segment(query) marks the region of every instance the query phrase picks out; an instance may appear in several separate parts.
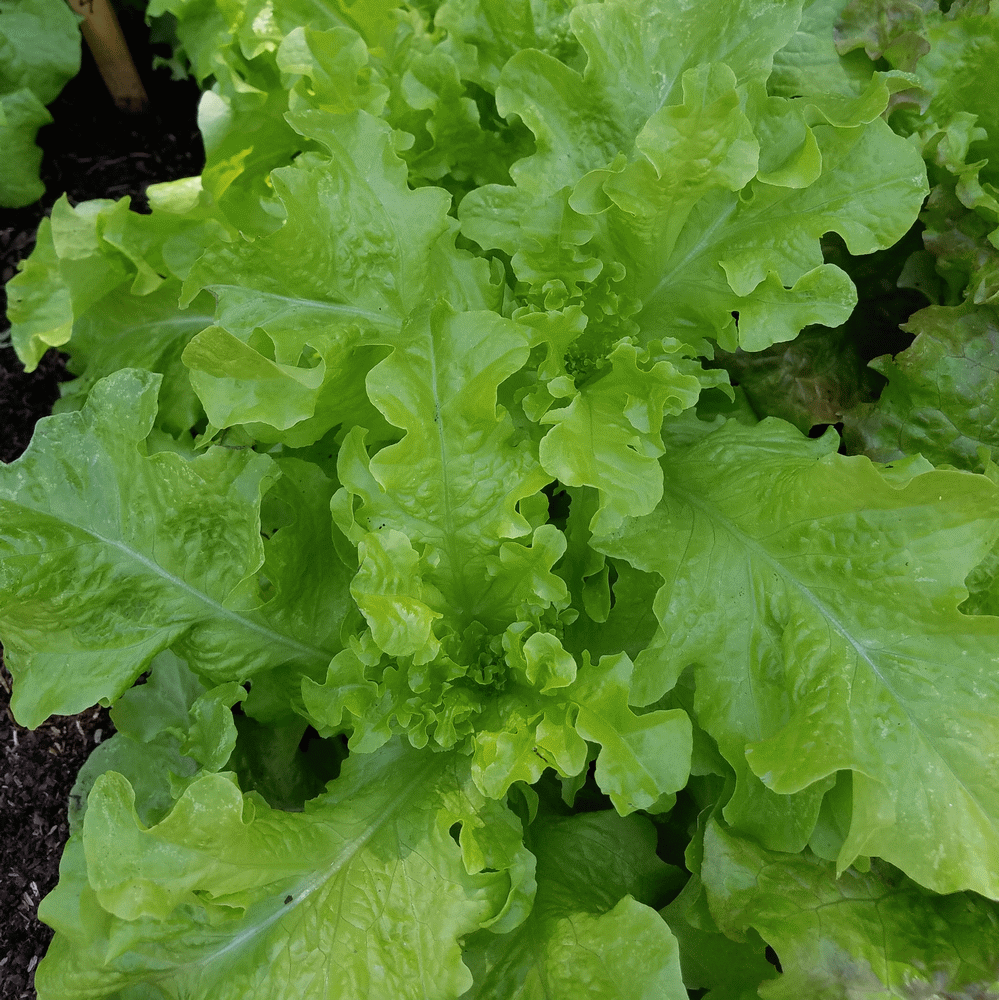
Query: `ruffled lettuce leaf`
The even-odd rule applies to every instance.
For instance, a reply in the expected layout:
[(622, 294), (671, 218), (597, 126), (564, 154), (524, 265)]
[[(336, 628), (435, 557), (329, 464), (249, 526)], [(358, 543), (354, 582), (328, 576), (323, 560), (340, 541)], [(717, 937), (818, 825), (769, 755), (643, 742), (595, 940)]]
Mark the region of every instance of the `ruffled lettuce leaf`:
[(464, 1000), (503, 996), (516, 1000), (542, 1000), (547, 997), (578, 995), (609, 1000), (622, 996), (682, 1000), (688, 996), (680, 977), (676, 945), (668, 928), (651, 907), (657, 898), (683, 878), (680, 871), (661, 862), (655, 855), (655, 832), (648, 820), (635, 816), (621, 819), (615, 812), (598, 812), (568, 817), (540, 816), (528, 828), (530, 848), (537, 859), (537, 894), (531, 916), (515, 930), (502, 936), (485, 931), (472, 936), (463, 953), (476, 981)]
[(871, 366), (889, 380), (877, 403), (858, 406), (847, 415), (845, 435), (852, 451), (865, 453), (877, 461), (891, 461), (917, 452), (935, 465), (949, 465), (973, 471), (981, 471), (980, 448), (999, 449), (999, 316), (995, 308), (967, 303), (959, 307), (931, 306), (914, 314), (904, 328), (917, 336), (912, 346), (892, 357), (878, 358)]
[(153, 426), (158, 376), (127, 369), (98, 383), (83, 411), (51, 417), (42, 424), (24, 457), (0, 471), (3, 558), (2, 569), (6, 659), (13, 676), (23, 679), (11, 703), (21, 723), (35, 727), (52, 713), (72, 714), (102, 699), (113, 702), (138, 677), (158, 652), (172, 647), (201, 673), (221, 680), (240, 678), (289, 660), (323, 665), (331, 656), (313, 641), (329, 638), (301, 620), (303, 608), (280, 610), (272, 621), (255, 577), (265, 559), (260, 530), (260, 496), (279, 472), (271, 459), (248, 450), (216, 448), (192, 460), (172, 450), (148, 453), (145, 441)]
[(976, 777), (991, 772), (994, 710), (997, 619), (964, 617), (956, 608), (967, 595), (963, 581), (996, 539), (999, 496), (988, 478), (958, 471), (880, 470), (865, 458), (837, 456), (835, 435), (809, 441), (785, 423), (769, 419), (751, 429), (731, 422), (694, 444), (667, 453), (662, 460), (666, 485), (662, 507), (593, 542), (597, 549), (664, 578), (654, 606), (662, 631), (638, 658), (632, 696), (636, 704), (652, 703), (671, 687), (687, 664), (695, 664), (697, 717), (735, 771), (739, 782), (724, 814), (729, 822), (777, 850), (800, 851), (815, 826), (821, 797), (838, 770), (853, 770), (852, 820), (836, 861), (841, 871), (859, 855), (879, 855), (938, 892), (969, 888), (991, 896), (997, 891), (986, 860), (996, 849), (996, 805), (991, 788)]
[(130, 200), (85, 202), (73, 208), (63, 196), (53, 207), (51, 218), (42, 219), (34, 251), (8, 285), (12, 343), (27, 371), (33, 370), (48, 347), (58, 347), (70, 354), (68, 369), (79, 377), (65, 386), (55, 413), (81, 408), (97, 381), (123, 368), (134, 367), (162, 374), (156, 425), (174, 435), (184, 433), (204, 416), (180, 356), (189, 339), (213, 323), (214, 304), (207, 293), (180, 307), (181, 284), (195, 259), (214, 241), (231, 239), (231, 233), (197, 177), (149, 186), (150, 216), (129, 211)]
[[(303, 998), (351, 995), (386, 998), (459, 997), (473, 984), (470, 972), (461, 960), (460, 939), (498, 919), (523, 886), (533, 894), (532, 862), (516, 834), (519, 822), (500, 805), (484, 803), (468, 779), (467, 763), (453, 755), (423, 755), (396, 742), (375, 754), (345, 760), (339, 777), (301, 812), (274, 811), (255, 793), (242, 794), (232, 773), (203, 773), (191, 782), (162, 819), (146, 824), (140, 819), (132, 785), (120, 774), (108, 771), (95, 781), (80, 832), (69, 845), (59, 886), (43, 903), (43, 916), (58, 932), (36, 975), (40, 994), (74, 998), (142, 989), (147, 995), (238, 998), (254, 992)], [(461, 847), (449, 834), (455, 823), (462, 824)]]
[(737, 836), (712, 819), (705, 830), (703, 878), (711, 914), (725, 933), (738, 941), (752, 928), (775, 950), (783, 974), (762, 987), (759, 995), (780, 1000), (804, 996), (844, 998), (858, 996), (987, 996), (999, 988), (996, 971), (999, 960), (999, 914), (994, 903), (971, 893), (937, 896), (883, 862), (876, 862), (866, 874), (850, 868), (837, 877), (832, 866), (807, 852), (796, 855), (771, 852), (749, 839)]
[[(638, 19), (625, 3), (575, 9), (569, 20), (589, 58), (583, 74), (536, 50), (517, 53), (504, 67), (496, 97), (501, 113), (520, 116), (535, 134), (539, 151), (510, 168), (516, 187), (485, 186), (465, 197), (459, 212), (464, 233), (482, 245), (510, 252), (517, 275), (540, 293), (557, 281), (571, 294), (581, 287), (579, 265), (589, 260), (597, 294), (582, 298), (591, 321), (611, 286), (643, 329), (701, 347), (703, 336), (715, 336), (723, 346), (757, 349), (791, 338), (807, 323), (839, 324), (855, 304), (850, 283), (838, 269), (823, 264), (817, 237), (838, 230), (856, 254), (893, 244), (909, 226), (927, 189), (918, 154), (876, 117), (888, 101), (888, 91), (857, 102), (817, 108), (764, 94), (774, 55), (788, 40), (799, 14), (786, 4), (753, 5), (752, 18), (730, 4), (706, 17), (703, 10), (665, 2)], [(576, 215), (567, 227), (556, 212), (546, 232), (539, 230), (539, 209), (564, 204)], [(540, 244), (549, 268), (524, 267), (523, 250)], [(678, 29), (690, 38), (690, 48), (664, 46), (662, 40)], [(563, 257), (573, 268), (563, 274)]]
[(185, 285), (185, 302), (204, 287), (217, 297), (216, 325), (202, 332), (185, 350), (184, 361), (214, 429), (246, 423), (258, 438), (281, 439), (295, 448), (312, 444), (337, 424), (363, 421), (369, 428), (385, 426), (362, 393), (365, 376), (379, 356), (373, 345), (390, 343), (412, 311), (428, 299), (445, 293), (458, 308), (491, 308), (498, 304), (498, 290), (490, 285), (488, 267), (454, 250), (454, 222), (447, 217), (449, 195), (437, 188), (410, 189), (395, 145), (403, 141), (386, 124), (362, 111), (342, 116), (309, 109), (289, 118), (298, 128), (323, 143), (333, 157), (304, 153), (293, 166), (272, 172), (272, 182), (288, 213), (285, 222), (272, 235), (210, 247), (194, 266)]

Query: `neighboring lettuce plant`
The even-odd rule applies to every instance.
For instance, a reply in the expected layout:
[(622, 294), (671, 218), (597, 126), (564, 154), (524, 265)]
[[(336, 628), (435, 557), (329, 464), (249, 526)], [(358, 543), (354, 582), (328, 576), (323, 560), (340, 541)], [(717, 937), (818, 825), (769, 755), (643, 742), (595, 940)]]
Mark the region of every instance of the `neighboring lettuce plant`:
[[(999, 36), (996, 15), (955, 3), (947, 15), (919, 4), (931, 45), (919, 64), (874, 63), (846, 37), (881, 7), (843, 15), (834, 0), (447, 1), (204, 3), (152, 0), (149, 16), (174, 15), (180, 54), (203, 85), (204, 174), (148, 189), (152, 215), (130, 213), (128, 201), (58, 202), (10, 291), (13, 342), (28, 369), (52, 346), (66, 346), (75, 378), (21, 460), (0, 471), (0, 628), (21, 725), (107, 703), (119, 733), (96, 749), (76, 781), (60, 881), (38, 912), (57, 932), (35, 978), (40, 1000), (188, 998), (681, 998), (704, 989), (713, 998), (999, 996), (999, 626), (994, 545), (999, 537), (995, 384), (979, 376), (988, 320), (993, 174), (965, 154), (992, 135), (932, 58), (937, 37), (978, 50)], [(849, 270), (858, 256), (893, 252), (923, 212), (928, 255), (910, 257), (907, 273), (931, 304), (910, 322), (925, 344), (961, 334), (979, 369), (935, 364), (934, 348), (879, 364), (890, 388), (853, 423), (889, 457), (846, 453), (834, 428), (812, 438), (801, 406), (766, 415), (759, 387), (732, 386), (720, 361), (829, 340), (829, 357), (864, 323)], [(937, 411), (957, 421), (970, 398), (979, 408), (959, 444), (941, 419), (897, 435), (925, 381), (938, 386)], [(943, 251), (946, 216), (982, 253)], [(859, 398), (863, 352), (843, 350)]]
[(53, 0), (0, 0), (0, 168), (0, 207), (14, 208), (26, 206), (42, 196), (45, 188), (39, 178), (42, 153), (34, 141), (39, 128), (53, 121), (45, 106), (55, 100), (66, 83), (79, 72), (81, 57), (81, 39), (77, 17), (66, 3)]

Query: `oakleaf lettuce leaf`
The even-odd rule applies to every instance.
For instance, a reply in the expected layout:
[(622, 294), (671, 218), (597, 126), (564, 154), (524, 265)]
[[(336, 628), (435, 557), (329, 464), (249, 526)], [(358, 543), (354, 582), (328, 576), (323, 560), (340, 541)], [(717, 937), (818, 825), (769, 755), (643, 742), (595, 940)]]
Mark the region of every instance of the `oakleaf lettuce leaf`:
[[(374, 754), (351, 757), (325, 792), (296, 813), (273, 810), (255, 793), (242, 794), (231, 773), (203, 774), (191, 782), (162, 820), (146, 825), (137, 817), (134, 789), (113, 770), (96, 779), (81, 830), (70, 846), (60, 886), (43, 903), (44, 917), (58, 928), (55, 942), (36, 974), (40, 994), (71, 998), (141, 989), (148, 995), (235, 998), (262, 991), (269, 996), (328, 997), (332, 995), (457, 998), (471, 986), (471, 975), (461, 960), (460, 939), (497, 919), (521, 886), (533, 895), (533, 861), (513, 833), (520, 823), (502, 807), (484, 803), (468, 779), (467, 763), (452, 754), (421, 754), (397, 742)], [(67, 898), (74, 880), (85, 879), (82, 911)], [(460, 846), (448, 833), (454, 824), (469, 824)]]
[(801, 850), (816, 822), (820, 796), (840, 769), (853, 770), (852, 820), (837, 861), (840, 872), (859, 855), (878, 855), (938, 892), (969, 888), (990, 896), (999, 890), (988, 860), (997, 849), (995, 790), (979, 778), (994, 768), (994, 733), (998, 618), (964, 616), (956, 609), (967, 595), (963, 579), (987, 552), (999, 529), (999, 494), (988, 478), (958, 471), (902, 472), (897, 479), (865, 458), (837, 456), (835, 434), (811, 441), (783, 422), (769, 419), (752, 428), (730, 422), (697, 443), (667, 452), (662, 461), (666, 485), (660, 509), (592, 542), (597, 549), (665, 580), (653, 604), (662, 630), (637, 660), (632, 696), (636, 704), (651, 704), (670, 688), (688, 664), (695, 664), (697, 715), (739, 777), (736, 792), (723, 812), (728, 822), (778, 850)]
[(259, 510), (261, 494), (278, 472), (270, 457), (218, 447), (190, 461), (173, 450), (148, 455), (144, 441), (154, 423), (158, 376), (126, 369), (98, 383), (82, 411), (52, 417), (43, 422), (24, 457), (0, 470), (3, 562), (0, 582), (5, 618), (4, 651), (12, 675), (23, 678), (12, 705), (21, 723), (35, 727), (52, 713), (73, 714), (101, 699), (116, 700), (161, 650), (172, 647), (202, 673), (221, 679), (241, 678), (284, 661), (328, 662), (329, 655), (295, 630), (267, 623), (255, 577), (264, 559)]

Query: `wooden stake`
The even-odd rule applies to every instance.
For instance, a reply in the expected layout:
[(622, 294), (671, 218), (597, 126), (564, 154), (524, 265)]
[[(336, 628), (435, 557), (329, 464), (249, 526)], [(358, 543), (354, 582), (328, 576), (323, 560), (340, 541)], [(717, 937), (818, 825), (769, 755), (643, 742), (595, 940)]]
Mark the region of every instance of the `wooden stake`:
[(117, 107), (124, 112), (135, 113), (144, 111), (148, 104), (148, 98), (129, 51), (118, 20), (108, 0), (67, 0), (72, 10), (86, 18), (81, 24), (82, 32), (107, 87)]

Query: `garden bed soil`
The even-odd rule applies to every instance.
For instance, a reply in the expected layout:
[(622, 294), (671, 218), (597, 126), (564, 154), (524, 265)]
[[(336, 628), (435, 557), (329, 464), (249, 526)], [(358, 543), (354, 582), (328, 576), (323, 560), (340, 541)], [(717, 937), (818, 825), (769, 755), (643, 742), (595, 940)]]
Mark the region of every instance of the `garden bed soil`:
[[(55, 122), (39, 131), (38, 142), (44, 152), (41, 175), (47, 191), (41, 200), (20, 210), (0, 209), (0, 339), (7, 333), (5, 285), (34, 246), (37, 225), (64, 191), (73, 205), (89, 199), (131, 197), (134, 210), (149, 211), (144, 192), (148, 184), (200, 174), (205, 154), (195, 120), (199, 90), (193, 80), (173, 80), (167, 68), (151, 70), (153, 54), (170, 57), (169, 46), (151, 46), (142, 15), (127, 6), (119, 12), (127, 40), (151, 102), (148, 113), (133, 117), (117, 112), (85, 47), (81, 72), (50, 107)], [(5, 667), (0, 666), (0, 746), (3, 758), (0, 789), (0, 1000), (35, 998), (34, 970), (52, 938), (52, 931), (36, 919), (37, 904), (57, 883), (59, 862), (68, 834), (66, 803), (77, 772), (97, 744), (115, 731), (106, 709), (96, 707), (72, 717), (54, 716), (33, 732), (17, 725), (9, 709), (11, 678)], [(59, 383), (68, 379), (64, 355), (51, 349), (33, 373), (26, 375), (12, 348), (0, 348), (0, 461), (11, 462), (27, 448), (36, 420), (49, 414), (59, 394)]]

